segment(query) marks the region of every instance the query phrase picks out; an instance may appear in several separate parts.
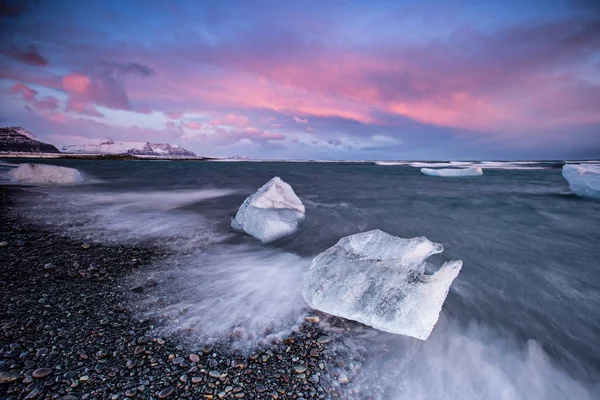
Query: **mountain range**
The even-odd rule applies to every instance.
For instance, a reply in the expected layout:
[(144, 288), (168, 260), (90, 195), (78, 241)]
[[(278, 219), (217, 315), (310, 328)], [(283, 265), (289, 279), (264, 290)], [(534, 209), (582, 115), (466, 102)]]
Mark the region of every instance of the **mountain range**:
[(115, 141), (111, 138), (107, 138), (99, 143), (72, 145), (64, 145), (59, 149), (50, 144), (39, 141), (34, 134), (23, 128), (19, 127), (5, 127), (0, 129), (0, 152), (17, 153), (56, 153), (88, 155), (131, 155), (154, 156), (171, 157), (169, 156), (184, 157), (196, 157), (195, 153), (177, 145), (173, 145), (165, 143), (152, 143), (145, 141)]

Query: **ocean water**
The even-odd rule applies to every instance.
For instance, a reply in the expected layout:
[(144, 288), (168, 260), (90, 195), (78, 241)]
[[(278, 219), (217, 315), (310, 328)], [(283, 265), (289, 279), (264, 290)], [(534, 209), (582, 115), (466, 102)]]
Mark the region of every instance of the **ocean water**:
[[(421, 175), (422, 163), (348, 163), (88, 161), (46, 160), (41, 162), (79, 168), (87, 182), (71, 187), (31, 189), (48, 195), (23, 200), (23, 209), (38, 222), (83, 239), (117, 243), (151, 243), (167, 247), (171, 254), (157, 267), (133, 279), (158, 279), (157, 294), (140, 307), (148, 313), (167, 317), (166, 334), (193, 327), (199, 341), (221, 340), (234, 332), (241, 346), (249, 347), (294, 329), (309, 311), (301, 296), (302, 277), (313, 257), (337, 242), (341, 237), (376, 228), (401, 237), (424, 236), (445, 246), (444, 252), (431, 258), (431, 269), (449, 260), (463, 260), (463, 269), (452, 286), (435, 329), (427, 341), (383, 333), (355, 323), (323, 325), (336, 340), (351, 382), (343, 387), (347, 393), (367, 393), (387, 399), (600, 399), (600, 201), (575, 196), (562, 176), (559, 163), (489, 163), (480, 177), (444, 178)], [(229, 221), (245, 198), (275, 175), (290, 183), (306, 207), (306, 219), (296, 234), (267, 245), (230, 229)]]

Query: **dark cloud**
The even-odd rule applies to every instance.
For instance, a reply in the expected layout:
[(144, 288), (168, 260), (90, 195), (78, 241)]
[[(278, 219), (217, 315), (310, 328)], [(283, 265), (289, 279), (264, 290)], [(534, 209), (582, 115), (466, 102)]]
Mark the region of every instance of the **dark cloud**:
[(156, 75), (156, 73), (151, 67), (135, 62), (126, 63), (112, 62), (100, 62), (105, 74), (112, 75), (136, 75), (144, 77), (151, 77)]
[(35, 5), (39, 4), (39, 0), (0, 0), (0, 18), (17, 18), (29, 13)]
[(28, 64), (38, 66), (48, 66), (48, 60), (40, 54), (37, 50), (35, 46), (30, 45), (28, 50), (24, 51), (14, 46), (7, 50), (0, 50), (0, 53), (4, 54), (9, 57), (15, 60)]

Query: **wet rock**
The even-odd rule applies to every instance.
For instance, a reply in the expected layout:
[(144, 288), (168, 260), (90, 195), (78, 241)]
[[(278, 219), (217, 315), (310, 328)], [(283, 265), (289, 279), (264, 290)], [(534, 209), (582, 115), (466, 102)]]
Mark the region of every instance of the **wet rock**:
[(39, 368), (32, 373), (32, 377), (36, 379), (41, 379), (45, 378), (51, 374), (53, 373), (52, 369), (48, 368)]
[(37, 350), (35, 358), (40, 358), (47, 355), (48, 353), (48, 349), (44, 347)]
[(190, 362), (194, 363), (198, 363), (200, 359), (198, 355), (194, 353), (193, 353), (189, 355), (189, 358)]
[(307, 368), (303, 365), (295, 365), (293, 368), (295, 373), (297, 374), (301, 374), (306, 372)]
[(17, 380), (20, 376), (19, 373), (12, 371), (9, 371), (5, 372), (0, 372), (0, 384), (13, 382)]
[(159, 392), (157, 395), (159, 399), (164, 399), (170, 397), (174, 392), (174, 388), (172, 387), (167, 387)]

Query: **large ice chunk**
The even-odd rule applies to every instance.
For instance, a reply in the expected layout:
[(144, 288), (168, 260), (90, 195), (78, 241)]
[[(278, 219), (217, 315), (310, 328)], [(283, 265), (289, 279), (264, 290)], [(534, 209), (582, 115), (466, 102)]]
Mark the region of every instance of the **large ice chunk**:
[(53, 165), (26, 163), (20, 165), (9, 172), (10, 179), (14, 182), (27, 185), (64, 185), (80, 183), (83, 179), (80, 173), (77, 169)]
[(451, 177), (479, 176), (483, 174), (482, 168), (476, 167), (470, 167), (468, 168), (445, 168), (439, 169), (425, 168), (421, 168), (421, 172), (426, 175), (432, 176)]
[(562, 174), (569, 184), (571, 190), (576, 194), (580, 196), (595, 198), (600, 200), (600, 166), (594, 165), (576, 165), (568, 164), (563, 166)]
[(245, 232), (265, 243), (267, 243), (292, 233), (297, 229), (299, 222), (305, 218), (305, 208), (301, 201), (294, 192), (291, 186), (278, 177), (274, 177), (245, 200), (232, 220), (231, 227), (236, 230)]
[(337, 244), (315, 257), (310, 268), (304, 275), (303, 297), (312, 308), (338, 316), (357, 321), (383, 331), (410, 336), (423, 340), (427, 339), (438, 319), (443, 304), (453, 281), (461, 270), (462, 264), (461, 260), (447, 262), (433, 275), (424, 275), (425, 262), (428, 257), (443, 251), (443, 246), (424, 237), (408, 239), (396, 237), (379, 230), (374, 230), (341, 238)]

